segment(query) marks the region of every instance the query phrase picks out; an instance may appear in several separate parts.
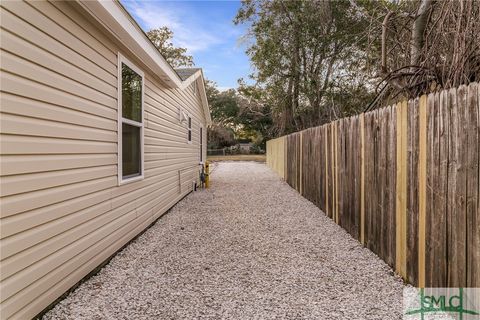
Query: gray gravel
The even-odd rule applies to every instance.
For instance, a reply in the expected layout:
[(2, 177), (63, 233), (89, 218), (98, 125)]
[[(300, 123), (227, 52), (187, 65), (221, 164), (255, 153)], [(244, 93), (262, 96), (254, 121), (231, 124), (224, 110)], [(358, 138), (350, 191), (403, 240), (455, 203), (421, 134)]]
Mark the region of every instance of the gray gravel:
[(223, 162), (214, 169), (211, 189), (190, 194), (146, 232), (122, 251), (95, 276), (89, 279), (45, 315), (44, 319), (306, 319), (401, 319), (403, 283), (382, 260), (362, 246), (328, 218), (315, 206), (292, 189), (263, 164), (251, 162)]

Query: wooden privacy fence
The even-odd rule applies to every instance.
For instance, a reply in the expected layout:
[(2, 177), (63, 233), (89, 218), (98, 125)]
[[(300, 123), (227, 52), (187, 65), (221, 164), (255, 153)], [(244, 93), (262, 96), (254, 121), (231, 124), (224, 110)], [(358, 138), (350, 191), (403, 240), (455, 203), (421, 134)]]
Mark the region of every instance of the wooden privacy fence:
[(319, 207), (327, 215), (396, 270), (406, 280), (419, 287), (480, 287), (480, 245), (479, 162), (480, 86), (473, 82), (468, 86), (442, 91), (387, 107), (281, 137), (267, 142), (267, 165), (284, 178), (286, 182)]

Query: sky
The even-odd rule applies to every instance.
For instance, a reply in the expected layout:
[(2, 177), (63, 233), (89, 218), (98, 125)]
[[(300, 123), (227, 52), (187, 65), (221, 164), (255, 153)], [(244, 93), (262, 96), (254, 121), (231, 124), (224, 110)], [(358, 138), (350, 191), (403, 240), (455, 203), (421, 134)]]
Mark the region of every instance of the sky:
[(234, 25), (233, 20), (240, 6), (240, 1), (158, 1), (122, 0), (122, 4), (136, 20), (145, 32), (155, 27), (168, 26), (173, 32), (173, 45), (187, 48), (187, 53), (193, 56), (196, 67), (202, 67), (205, 77), (216, 82), (220, 90), (237, 87), (237, 81), (240, 77), (248, 81), (248, 76), (252, 71), (248, 57), (245, 53), (246, 43), (242, 38), (246, 33), (246, 25)]

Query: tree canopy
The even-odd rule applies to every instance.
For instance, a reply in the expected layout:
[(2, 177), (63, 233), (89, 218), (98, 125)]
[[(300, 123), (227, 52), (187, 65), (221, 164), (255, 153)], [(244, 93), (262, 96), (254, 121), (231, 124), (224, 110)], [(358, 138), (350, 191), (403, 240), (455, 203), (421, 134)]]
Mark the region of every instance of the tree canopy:
[[(365, 61), (361, 59), (366, 42), (365, 38), (360, 36), (356, 30), (364, 29), (369, 21), (356, 13), (350, 1), (298, 1), (264, 0), (258, 1), (244, 0), (235, 20), (236, 24), (245, 23), (250, 26), (249, 33), (256, 41), (246, 50), (256, 71), (252, 76), (264, 91), (265, 98), (273, 108), (272, 113), (279, 134), (295, 131), (354, 113), (361, 109), (371, 97), (367, 87), (368, 74), (359, 72), (365, 68)], [(345, 91), (356, 92), (352, 101), (344, 98), (352, 95), (345, 95)]]
[(255, 70), (251, 77), (261, 91), (256, 100), (266, 106), (270, 106), (273, 125), (271, 129), (275, 136), (296, 131), (360, 112), (442, 88), (448, 88), (480, 79), (480, 1), (444, 1), (422, 0), (409, 1), (363, 0), (348, 0), (329, 1), (307, 0), (288, 1), (282, 0), (243, 0), (234, 22), (249, 26), (246, 36), (252, 40), (246, 52)]
[(172, 42), (174, 34), (168, 27), (159, 27), (161, 28), (152, 29), (146, 33), (148, 37), (166, 60), (172, 67), (190, 67), (194, 65), (193, 58), (192, 56), (187, 54), (187, 49), (180, 47), (175, 47)]

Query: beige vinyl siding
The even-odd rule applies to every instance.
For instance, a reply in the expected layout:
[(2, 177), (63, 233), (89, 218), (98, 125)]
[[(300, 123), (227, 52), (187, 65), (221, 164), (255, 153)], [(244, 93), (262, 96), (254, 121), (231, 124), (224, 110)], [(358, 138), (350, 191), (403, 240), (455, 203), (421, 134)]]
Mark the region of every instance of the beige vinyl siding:
[[(199, 162), (199, 127), (203, 127), (204, 160), (206, 153), (206, 121), (199, 94), (194, 94), (193, 85), (185, 89), (168, 89), (137, 60), (102, 31), (70, 2), (31, 2), (1, 2), (1, 158), (0, 257), (1, 261), (0, 306), (2, 319), (23, 319), (32, 317), (42, 310), (192, 190), (192, 181), (198, 180)], [(145, 72), (144, 119), (145, 179), (118, 186), (117, 165), (117, 55), (119, 51)], [(192, 117), (192, 144), (187, 144), (187, 124), (178, 122), (180, 106)]]

